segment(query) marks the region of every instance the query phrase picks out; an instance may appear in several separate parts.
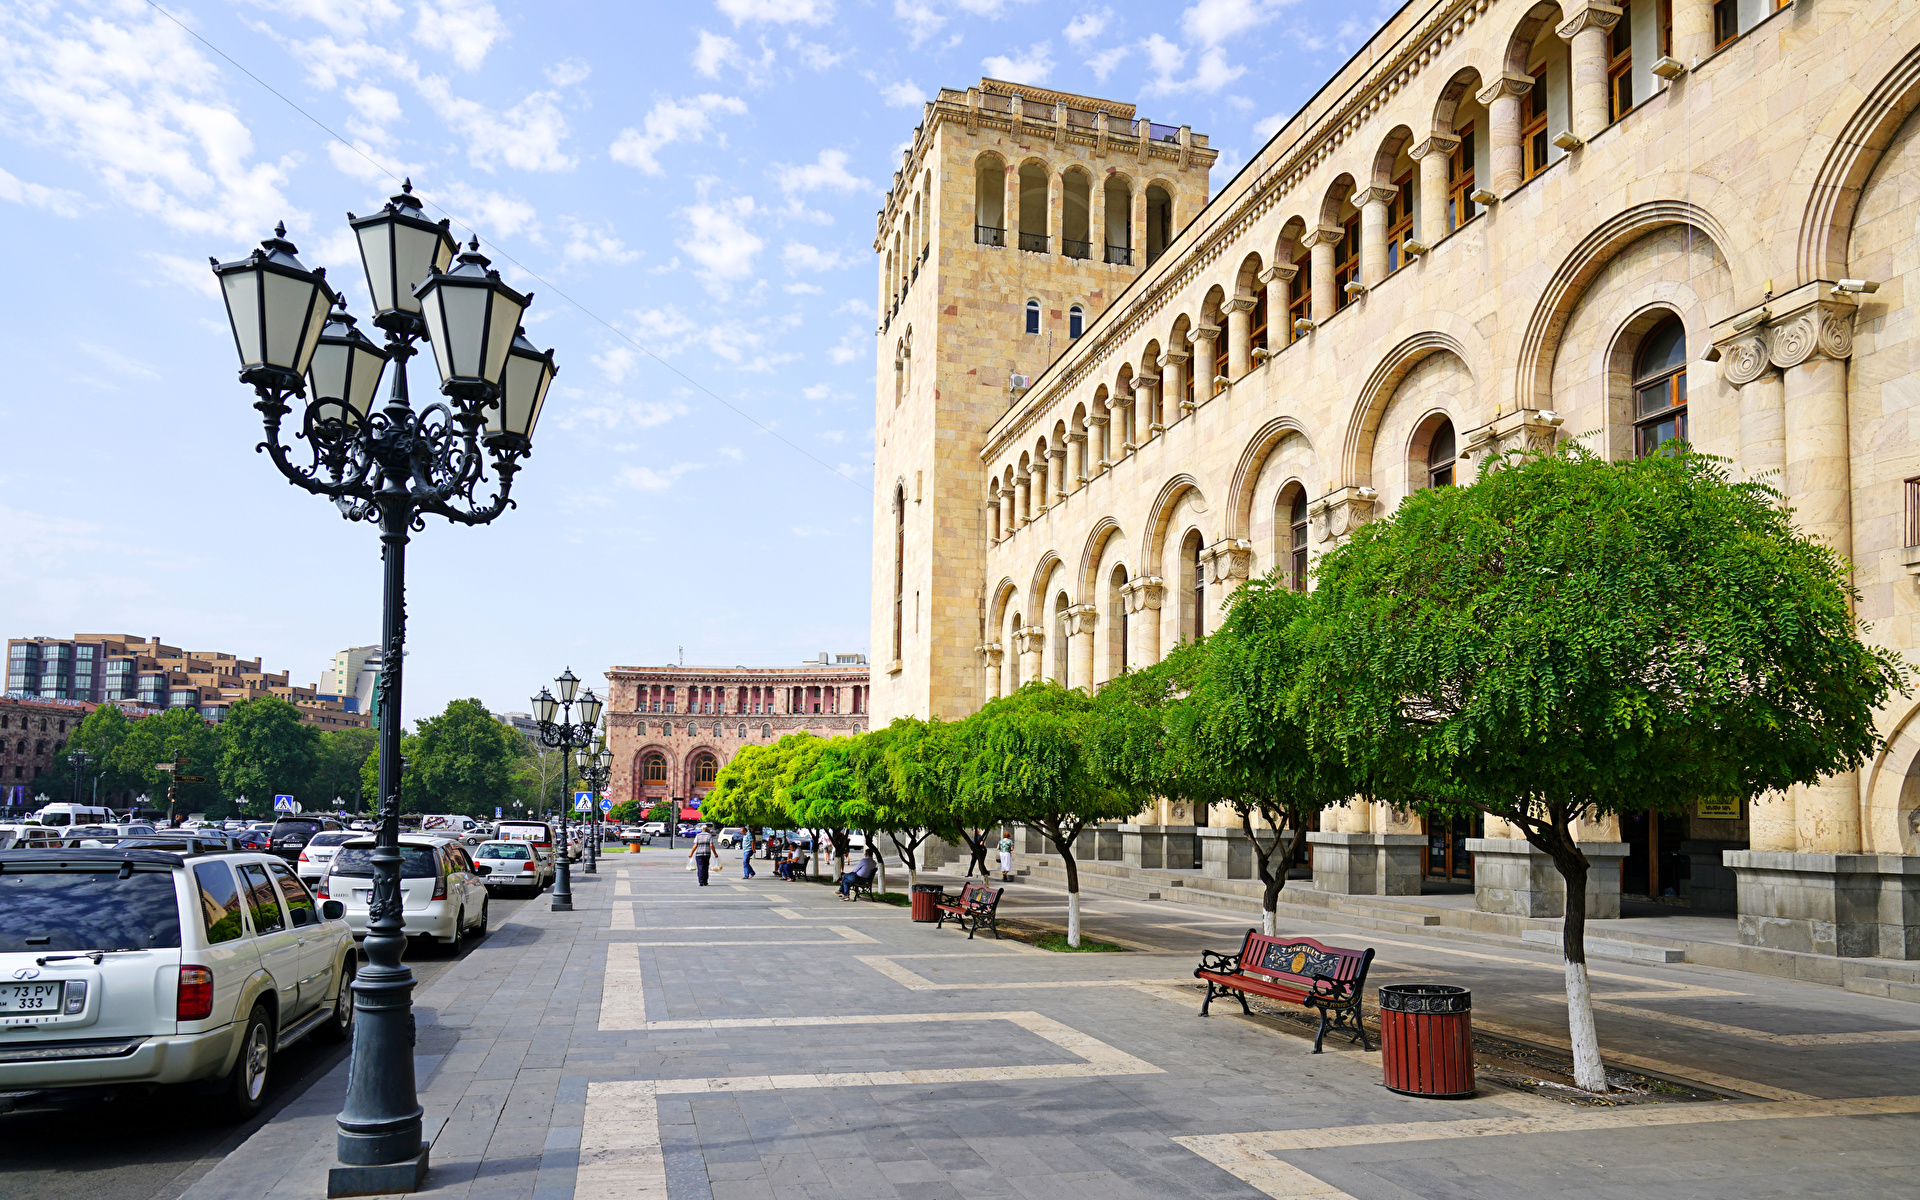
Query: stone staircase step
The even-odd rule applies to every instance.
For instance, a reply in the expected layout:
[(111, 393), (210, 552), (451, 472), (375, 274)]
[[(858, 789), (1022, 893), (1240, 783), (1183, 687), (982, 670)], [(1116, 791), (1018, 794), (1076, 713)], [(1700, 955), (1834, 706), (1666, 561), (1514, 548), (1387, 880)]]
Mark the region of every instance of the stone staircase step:
[[(1594, 937), (1590, 933), (1584, 939), (1586, 953), (1590, 956), (1629, 961), (1674, 963), (1687, 961), (1686, 953), (1683, 949)], [(1530, 929), (1522, 932), (1521, 939), (1525, 943), (1558, 950), (1562, 944), (1562, 934), (1556, 930)]]

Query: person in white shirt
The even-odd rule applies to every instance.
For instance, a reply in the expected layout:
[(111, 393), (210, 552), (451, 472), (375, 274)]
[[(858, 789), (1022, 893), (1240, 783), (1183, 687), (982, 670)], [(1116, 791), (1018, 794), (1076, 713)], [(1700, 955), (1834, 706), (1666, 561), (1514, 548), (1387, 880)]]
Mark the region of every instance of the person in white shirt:
[(709, 866), (715, 850), (715, 840), (711, 824), (702, 826), (695, 835), (689, 855), (694, 862), (699, 886), (708, 886)]

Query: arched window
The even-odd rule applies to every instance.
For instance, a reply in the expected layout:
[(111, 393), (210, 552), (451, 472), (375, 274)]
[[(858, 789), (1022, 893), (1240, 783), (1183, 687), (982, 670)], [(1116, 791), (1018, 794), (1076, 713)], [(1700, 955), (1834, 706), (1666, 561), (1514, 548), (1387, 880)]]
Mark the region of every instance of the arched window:
[(748, 728), (744, 723), (738, 726), (738, 737), (743, 740), (747, 738), (748, 734)]
[(673, 734), (673, 723), (667, 722), (661, 726), (663, 736), (671, 737)]
[(903, 635), (904, 567), (904, 526), (905, 500), (904, 487), (897, 487), (894, 504), (895, 523), (893, 621), (893, 660), (898, 661), (902, 660)]
[(1070, 339), (1077, 339), (1081, 337), (1084, 331), (1084, 311), (1081, 306), (1075, 305), (1070, 307), (1068, 314), (1069, 335)]
[(1053, 680), (1063, 686), (1071, 686), (1069, 661), (1070, 657), (1069, 636), (1069, 603), (1065, 593), (1056, 596), (1053, 634), (1055, 650)]
[(1201, 534), (1198, 530), (1190, 531), (1183, 542), (1181, 563), (1189, 598), (1184, 633), (1194, 641), (1201, 640), (1205, 631), (1205, 587), (1204, 566), (1201, 558), (1204, 548)]
[(1288, 583), (1295, 592), (1307, 591), (1308, 575), (1308, 502), (1304, 487), (1296, 487), (1288, 508), (1289, 543), (1290, 547), (1288, 561)]
[(647, 755), (643, 763), (643, 772), (645, 783), (664, 783), (666, 779), (666, 761), (664, 757), (656, 753)]
[(710, 783), (714, 781), (717, 769), (716, 760), (710, 755), (701, 755), (695, 761), (695, 783)]
[(1361, 219), (1357, 208), (1343, 221), (1343, 232), (1334, 249), (1334, 307), (1337, 312), (1353, 301), (1354, 295), (1348, 291), (1348, 284), (1360, 281)]
[(1650, 455), (1664, 442), (1675, 439), (1684, 440), (1688, 437), (1685, 327), (1677, 318), (1670, 317), (1651, 330), (1643, 339), (1635, 357), (1633, 376), (1633, 411), (1635, 423), (1635, 453), (1637, 458)]
[(1132, 238), (1131, 234), (1132, 194), (1126, 181), (1117, 177), (1109, 177), (1104, 186), (1105, 196), (1105, 261), (1110, 264), (1132, 265)]
[(1025, 333), (1036, 336), (1041, 330), (1041, 305), (1037, 299), (1030, 299), (1025, 305)]
[(1447, 214), (1449, 231), (1457, 229), (1477, 215), (1477, 206), (1470, 198), (1475, 188), (1475, 143), (1476, 131), (1470, 122), (1455, 129), (1459, 143), (1451, 153), (1448, 162), (1448, 191)]
[(761, 735), (763, 739), (770, 739), (772, 734), (771, 724), (763, 724), (761, 731)]
[(1146, 192), (1146, 260), (1149, 265), (1166, 250), (1173, 237), (1173, 206), (1171, 198), (1164, 188), (1158, 185), (1151, 185)]
[(1019, 194), (1019, 248), (1024, 251), (1045, 253), (1049, 246), (1049, 178), (1047, 169), (1038, 163), (1030, 162), (1021, 167), (1018, 174)]
[(1109, 604), (1109, 679), (1117, 677), (1125, 671), (1128, 659), (1128, 618), (1124, 588), (1129, 579), (1124, 566), (1116, 565), (1110, 579)]
[(1062, 252), (1065, 257), (1088, 260), (1092, 255), (1092, 239), (1090, 225), (1090, 179), (1084, 171), (1070, 169), (1062, 179)]
[[(1624, 11), (1609, 35), (1608, 83), (1609, 87), (1609, 121), (1617, 121), (1634, 107), (1632, 76), (1632, 22), (1630, 13)], [(1622, 9), (1630, 7), (1623, 3)]]
[(976, 168), (975, 230), (976, 243), (991, 246), (1006, 246), (1006, 224), (1004, 210), (1006, 184), (1003, 165), (996, 159), (982, 158)]
[[(1016, 653), (1006, 654), (1009, 678), (1008, 687), (1009, 693), (1018, 689), (1021, 685), (1020, 666), (1022, 654)], [(1023, 616), (1016, 612), (1012, 618), (1011, 629), (1016, 635), (1024, 626)]]
[(1426, 457), (1426, 487), (1452, 486), (1456, 481), (1455, 474), (1457, 451), (1454, 427), (1449, 419), (1443, 418), (1433, 428), (1429, 436)]

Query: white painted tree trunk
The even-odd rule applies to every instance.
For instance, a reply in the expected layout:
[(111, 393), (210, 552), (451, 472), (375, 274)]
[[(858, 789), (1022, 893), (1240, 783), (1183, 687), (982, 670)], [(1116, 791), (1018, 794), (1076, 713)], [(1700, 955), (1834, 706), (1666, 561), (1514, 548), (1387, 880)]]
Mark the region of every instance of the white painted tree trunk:
[(1081, 936), (1080, 897), (1077, 892), (1070, 892), (1067, 897), (1068, 915), (1068, 931), (1067, 938), (1069, 946), (1077, 949), (1080, 945)]
[(1597, 1094), (1609, 1091), (1599, 1051), (1586, 964), (1565, 961), (1566, 987), (1569, 1015), (1569, 1029), (1575, 1081), (1583, 1089)]
[(1263, 935), (1270, 937), (1275, 936), (1277, 931), (1277, 918), (1275, 909), (1264, 909), (1263, 914)]

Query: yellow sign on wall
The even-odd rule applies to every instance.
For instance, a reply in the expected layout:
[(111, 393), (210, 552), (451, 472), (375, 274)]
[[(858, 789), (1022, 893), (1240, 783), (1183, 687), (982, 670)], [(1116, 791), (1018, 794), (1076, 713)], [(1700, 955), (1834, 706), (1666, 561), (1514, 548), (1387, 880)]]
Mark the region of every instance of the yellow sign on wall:
[(1740, 801), (1735, 798), (1702, 798), (1697, 801), (1696, 815), (1701, 818), (1731, 820), (1740, 818)]

